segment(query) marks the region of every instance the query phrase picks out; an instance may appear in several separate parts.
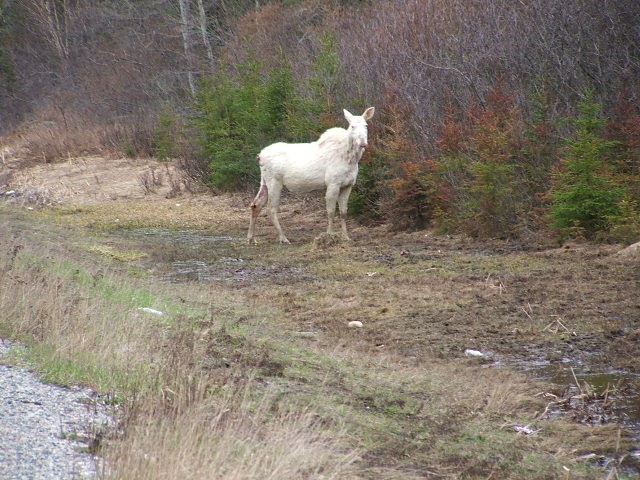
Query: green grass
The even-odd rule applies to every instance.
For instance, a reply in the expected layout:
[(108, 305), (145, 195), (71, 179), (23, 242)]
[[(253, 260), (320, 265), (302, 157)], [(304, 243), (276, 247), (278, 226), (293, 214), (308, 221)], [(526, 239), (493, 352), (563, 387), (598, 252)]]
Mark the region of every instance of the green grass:
[(92, 252), (98, 253), (108, 258), (123, 262), (132, 262), (138, 260), (145, 257), (146, 253), (134, 250), (119, 250), (113, 247), (105, 245), (93, 245), (89, 247), (89, 251)]

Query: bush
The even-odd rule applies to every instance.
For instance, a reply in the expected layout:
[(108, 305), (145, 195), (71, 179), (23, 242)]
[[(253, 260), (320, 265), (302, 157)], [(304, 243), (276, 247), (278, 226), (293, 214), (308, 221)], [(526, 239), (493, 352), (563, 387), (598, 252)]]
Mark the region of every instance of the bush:
[[(556, 135), (542, 101), (528, 122), (502, 83), (498, 82), (487, 94), (484, 102), (467, 109), (448, 107), (436, 141), (437, 153), (428, 160), (418, 159), (421, 155), (413, 142), (409, 141), (411, 134), (407, 126), (385, 120), (387, 130), (378, 140), (395, 176), (388, 183), (393, 194), (388, 206), (389, 220), (397, 228), (420, 228), (431, 225), (440, 231), (462, 231), (473, 236), (488, 237), (506, 237), (519, 236), (524, 230), (540, 226), (536, 215), (541, 216), (542, 198), (549, 185), (550, 167), (556, 160)], [(406, 119), (407, 115), (394, 115)]]
[(618, 203), (618, 212), (614, 215), (609, 217), (608, 220), (611, 226), (605, 237), (608, 240), (630, 244), (637, 242), (640, 237), (640, 206), (637, 200), (628, 195)]
[(428, 208), (422, 208), (428, 201), (428, 193), (423, 191), (421, 182), (418, 178), (421, 168), (418, 151), (412, 138), (408, 112), (405, 105), (400, 102), (396, 93), (392, 91), (386, 91), (385, 101), (378, 109), (379, 117), (371, 129), (371, 147), (361, 161), (361, 168), (351, 204), (354, 212), (376, 219), (382, 217), (388, 220), (392, 227), (398, 229), (412, 229), (425, 227), (430, 219)]
[(380, 201), (382, 188), (381, 179), (386, 177), (386, 164), (380, 155), (365, 154), (360, 162), (358, 175), (356, 183), (349, 198), (349, 204), (348, 209), (349, 213), (361, 217), (362, 219), (379, 220), (382, 216)]
[(623, 87), (619, 93), (619, 97), (613, 112), (613, 117), (608, 123), (606, 129), (607, 138), (616, 141), (614, 157), (618, 168), (620, 180), (629, 191), (632, 198), (640, 198), (640, 107), (635, 100), (634, 93)]
[(405, 162), (400, 164), (397, 177), (389, 181), (389, 185), (395, 195), (387, 213), (392, 227), (396, 229), (406, 229), (411, 230), (424, 228), (430, 225), (436, 211), (437, 185), (434, 181), (433, 169), (434, 163), (420, 161), (418, 162)]
[(336, 126), (337, 122), (344, 122), (341, 109), (336, 107), (335, 100), (338, 94), (339, 81), (342, 76), (340, 61), (337, 51), (336, 39), (330, 32), (324, 32), (319, 40), (318, 50), (311, 61), (309, 77), (300, 82), (299, 93), (292, 98), (289, 106), (289, 110), (286, 121), (286, 130), (288, 138), (296, 142), (306, 142), (315, 140), (328, 128)]
[(532, 203), (530, 198), (537, 188), (530, 184), (531, 178), (545, 175), (531, 163), (527, 161), (525, 134), (528, 128), (521, 112), (502, 84), (498, 82), (487, 94), (485, 103), (459, 112), (452, 109), (446, 114), (437, 143), (439, 152), (435, 158), (432, 177), (432, 189), (436, 194), (436, 199), (432, 200), (435, 226), (441, 230), (461, 230), (473, 236), (490, 237), (517, 236), (521, 225), (525, 223), (526, 206)]

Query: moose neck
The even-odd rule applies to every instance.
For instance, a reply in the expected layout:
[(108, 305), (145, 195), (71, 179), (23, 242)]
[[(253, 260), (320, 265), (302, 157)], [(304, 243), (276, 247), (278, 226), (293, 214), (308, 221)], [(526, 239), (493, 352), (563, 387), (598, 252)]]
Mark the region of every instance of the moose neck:
[(353, 136), (349, 136), (347, 155), (348, 160), (349, 158), (349, 163), (358, 163), (361, 158), (363, 153), (363, 149), (361, 149), (356, 140)]

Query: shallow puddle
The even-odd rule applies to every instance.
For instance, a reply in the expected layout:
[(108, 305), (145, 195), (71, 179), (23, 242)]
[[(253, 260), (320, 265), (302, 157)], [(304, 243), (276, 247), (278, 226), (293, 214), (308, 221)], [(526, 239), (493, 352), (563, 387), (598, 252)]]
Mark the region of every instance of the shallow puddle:
[[(561, 395), (546, 397), (551, 407), (548, 413), (566, 415), (581, 423), (596, 425), (619, 423), (636, 443), (635, 447), (619, 455), (618, 459), (604, 457), (592, 459), (602, 466), (619, 463), (620, 471), (632, 475), (640, 474), (640, 374), (623, 370), (598, 369), (592, 365), (597, 364), (597, 353), (588, 353), (580, 359), (563, 357), (556, 361), (545, 360), (542, 351), (530, 361), (520, 359), (514, 362), (514, 366), (529, 373), (535, 378), (555, 384), (564, 390)], [(541, 347), (530, 347), (531, 353)]]
[(184, 248), (200, 248), (205, 247), (223, 242), (233, 242), (242, 241), (243, 239), (239, 237), (220, 235), (212, 235), (196, 231), (175, 231), (159, 229), (136, 229), (125, 233), (124, 236), (136, 239), (152, 239), (161, 242), (180, 242)]
[(277, 284), (311, 278), (303, 269), (295, 267), (286, 267), (278, 265), (244, 265), (245, 260), (238, 258), (221, 257), (218, 263), (210, 264), (196, 260), (176, 261), (171, 263), (169, 271), (161, 275), (162, 280), (177, 283), (195, 281), (205, 283), (219, 281), (234, 281), (238, 282), (264, 280)]
[(577, 397), (581, 394), (592, 392), (594, 398), (601, 398), (603, 402), (608, 403), (602, 408), (593, 408), (591, 423), (597, 424), (617, 421), (624, 425), (635, 438), (640, 442), (640, 375), (622, 371), (597, 372), (581, 367), (571, 369), (570, 364), (561, 364), (538, 367), (533, 370), (536, 376), (542, 379), (550, 381), (561, 386), (566, 385), (569, 390), (568, 393)]

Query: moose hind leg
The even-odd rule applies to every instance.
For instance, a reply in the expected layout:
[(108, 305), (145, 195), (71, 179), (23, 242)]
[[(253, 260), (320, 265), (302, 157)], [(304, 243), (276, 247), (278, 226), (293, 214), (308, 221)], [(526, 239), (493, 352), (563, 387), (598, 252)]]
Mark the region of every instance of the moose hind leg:
[(268, 198), (268, 190), (266, 184), (261, 184), (260, 188), (256, 196), (252, 202), (250, 206), (251, 210), (250, 222), (249, 229), (247, 237), (247, 243), (251, 244), (253, 240), (254, 236), (255, 224), (256, 220), (262, 209), (267, 202)]
[(284, 243), (286, 244), (290, 243), (284, 234), (278, 218), (278, 211), (280, 200), (281, 191), (283, 187), (281, 183), (273, 182), (269, 186), (268, 211), (272, 222), (277, 231), (280, 243)]

